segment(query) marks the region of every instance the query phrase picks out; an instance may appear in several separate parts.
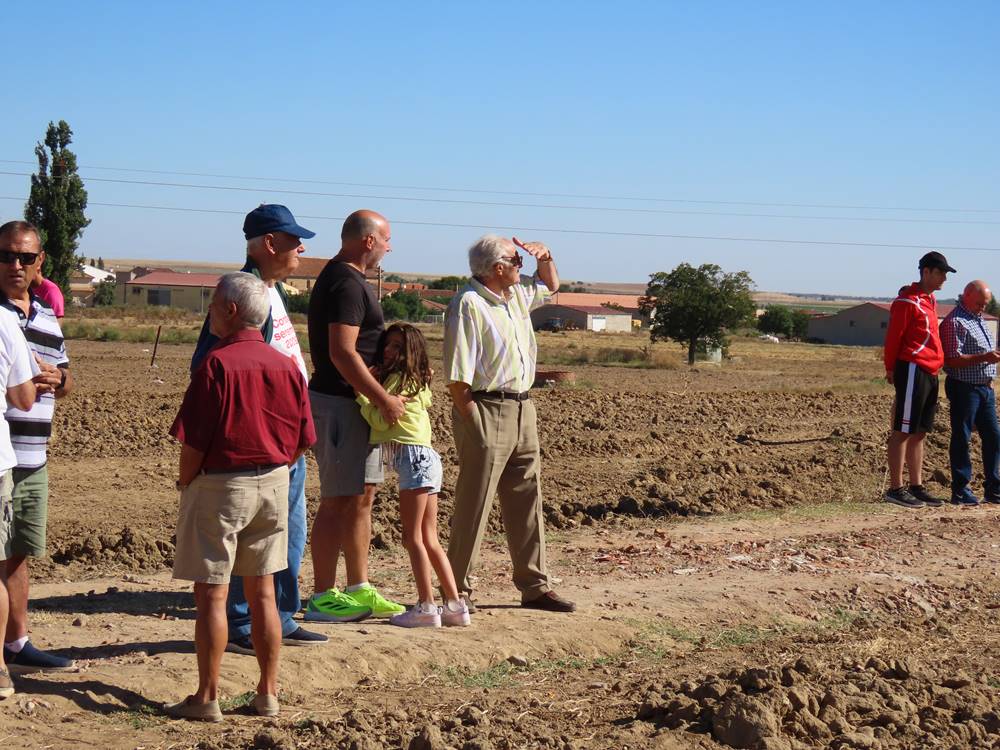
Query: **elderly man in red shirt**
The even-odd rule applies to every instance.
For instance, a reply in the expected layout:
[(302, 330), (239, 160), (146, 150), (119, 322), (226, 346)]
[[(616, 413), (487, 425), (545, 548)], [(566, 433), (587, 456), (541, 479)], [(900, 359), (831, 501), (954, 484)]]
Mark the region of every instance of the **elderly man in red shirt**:
[(281, 627), (275, 603), (272, 574), (287, 567), (287, 512), (289, 467), (316, 440), (305, 382), (295, 363), (265, 343), (259, 330), (271, 308), (266, 284), (249, 273), (232, 273), (221, 277), (210, 305), (210, 331), (221, 339), (195, 371), (170, 434), (182, 443), (178, 487), (181, 492), (173, 577), (193, 581), (197, 608), (195, 639), (199, 677), (197, 692), (181, 701), (164, 707), (169, 716), (221, 722), (218, 693), (221, 662), (228, 638), (226, 605), (230, 575), (241, 575), (252, 618), (251, 634), (261, 673), (253, 706), (260, 715), (272, 716), (278, 713), (277, 680)]

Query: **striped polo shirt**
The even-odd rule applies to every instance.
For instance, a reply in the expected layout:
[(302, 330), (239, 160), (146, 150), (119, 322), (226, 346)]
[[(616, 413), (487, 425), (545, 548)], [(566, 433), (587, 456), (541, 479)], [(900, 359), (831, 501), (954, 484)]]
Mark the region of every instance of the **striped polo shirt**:
[[(37, 468), (45, 464), (47, 459), (47, 444), (50, 436), (55, 400), (53, 393), (47, 393), (38, 397), (31, 409), (26, 412), (9, 405), (4, 415), (10, 427), (11, 440), (17, 459), (17, 468)], [(31, 351), (46, 363), (59, 367), (68, 367), (69, 363), (61, 329), (52, 309), (32, 293), (30, 297), (30, 311), (28, 316), (15, 304), (6, 298), (2, 298), (2, 305), (13, 313), (23, 332)]]
[(461, 382), (468, 383), (473, 391), (495, 391), (524, 392), (532, 387), (535, 376), (537, 348), (530, 312), (545, 303), (551, 294), (547, 287), (535, 277), (521, 275), (520, 282), (509, 289), (509, 298), (497, 295), (474, 278), (454, 297), (448, 308), (445, 321), (444, 350), (444, 373), (448, 383)]

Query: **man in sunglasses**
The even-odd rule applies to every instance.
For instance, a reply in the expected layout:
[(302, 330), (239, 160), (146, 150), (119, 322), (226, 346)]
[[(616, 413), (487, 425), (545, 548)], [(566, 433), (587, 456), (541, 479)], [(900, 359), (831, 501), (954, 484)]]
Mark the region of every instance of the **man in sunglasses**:
[(34, 379), (38, 397), (26, 410), (8, 403), (5, 414), (17, 463), (12, 473), (14, 516), (11, 556), (4, 562), (10, 597), (10, 612), (4, 640), (4, 659), (11, 672), (66, 671), (74, 668), (73, 661), (34, 647), (28, 636), (29, 558), (45, 556), (48, 496), (47, 451), (55, 402), (73, 389), (73, 379), (60, 326), (52, 308), (32, 291), (31, 287), (40, 269), (43, 255), (38, 231), (31, 223), (12, 221), (0, 226), (0, 303), (18, 323), (41, 372)]
[[(535, 408), (528, 395), (534, 381), (537, 349), (530, 313), (559, 288), (559, 277), (550, 251), (544, 244), (488, 235), (479, 239), (468, 251), (472, 280), (454, 296), (446, 315), (444, 345), (444, 373), (453, 402), (453, 429), (459, 464), (448, 554), (460, 592), (473, 612), (470, 572), (478, 557), (494, 497), (498, 493), (513, 567), (513, 581), (521, 595), (521, 606), (555, 612), (573, 612), (576, 606), (556, 594), (551, 587), (547, 570), (540, 476), (540, 455)], [(521, 275), (522, 260), (518, 247), (538, 262), (534, 276)]]

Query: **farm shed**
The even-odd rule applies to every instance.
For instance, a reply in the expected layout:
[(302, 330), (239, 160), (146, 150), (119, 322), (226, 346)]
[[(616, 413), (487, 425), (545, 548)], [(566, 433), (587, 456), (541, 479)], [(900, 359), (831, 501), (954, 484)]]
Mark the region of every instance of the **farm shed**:
[(632, 331), (632, 312), (597, 306), (546, 304), (531, 312), (532, 324), (537, 329), (558, 320), (562, 327), (569, 326), (585, 330), (627, 333)]
[[(836, 313), (811, 319), (808, 326), (808, 337), (824, 343), (831, 344), (861, 346), (883, 346), (889, 319), (890, 303), (867, 302), (841, 310)], [(983, 314), (984, 323), (996, 342), (998, 326), (997, 316)], [(937, 308), (940, 322), (955, 306), (939, 304)]]

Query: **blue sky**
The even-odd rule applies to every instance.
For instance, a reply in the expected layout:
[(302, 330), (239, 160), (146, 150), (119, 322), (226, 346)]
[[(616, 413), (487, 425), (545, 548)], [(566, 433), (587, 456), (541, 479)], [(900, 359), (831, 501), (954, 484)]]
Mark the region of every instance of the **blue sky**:
[[(317, 234), (309, 253), (331, 257), (339, 249), (339, 219), (357, 207), (375, 208), (393, 221), (393, 252), (384, 264), (388, 271), (463, 273), (465, 247), (492, 228), (550, 244), (566, 279), (640, 281), (685, 262), (749, 271), (760, 289), (888, 296), (913, 276), (921, 249), (838, 245), (833, 242), (971, 248), (945, 251), (959, 273), (942, 294), (955, 295), (964, 281), (980, 275), (999, 286), (1000, 134), (1000, 2), (687, 3), (620, 2), (394, 3), (192, 3), (54, 3), (5, 5), (6, 36), (4, 74), (9, 108), (0, 132), (0, 172), (30, 172), (33, 148), (50, 120), (67, 119), (92, 204), (80, 251), (86, 256), (240, 260), (242, 214), (260, 202), (285, 202)], [(29, 177), (0, 174), (3, 218), (20, 217)], [(256, 180), (116, 171), (97, 167), (260, 177)], [(96, 178), (215, 186), (219, 189), (104, 182)], [(202, 209), (203, 213), (104, 206), (99, 203)], [(753, 242), (678, 237), (759, 238)], [(804, 239), (816, 244), (766, 242)]]

